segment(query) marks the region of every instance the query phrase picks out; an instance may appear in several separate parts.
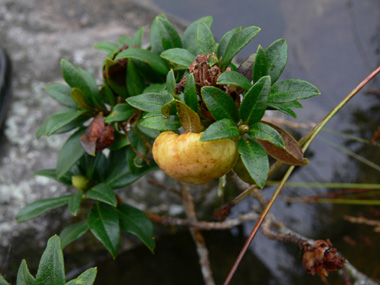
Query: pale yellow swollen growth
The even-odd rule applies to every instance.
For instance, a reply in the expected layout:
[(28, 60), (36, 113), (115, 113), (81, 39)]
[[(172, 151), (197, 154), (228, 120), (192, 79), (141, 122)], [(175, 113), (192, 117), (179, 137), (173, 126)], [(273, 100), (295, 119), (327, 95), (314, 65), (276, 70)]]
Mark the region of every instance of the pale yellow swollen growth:
[(89, 181), (85, 176), (81, 175), (76, 175), (72, 176), (72, 186), (81, 191), (87, 190), (87, 185)]
[(238, 157), (237, 143), (231, 139), (222, 139), (203, 142), (199, 140), (202, 133), (186, 133), (179, 135), (172, 132), (162, 132), (156, 139), (153, 145), (153, 155), (154, 159), (159, 166), (166, 174), (175, 179), (190, 184), (204, 184), (229, 172), (237, 161)]

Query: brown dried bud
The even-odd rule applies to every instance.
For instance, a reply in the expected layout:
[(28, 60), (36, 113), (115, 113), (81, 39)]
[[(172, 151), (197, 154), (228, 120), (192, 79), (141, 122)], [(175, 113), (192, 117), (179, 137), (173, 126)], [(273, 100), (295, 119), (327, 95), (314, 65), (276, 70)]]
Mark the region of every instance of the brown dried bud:
[(313, 275), (317, 273), (322, 276), (327, 276), (329, 271), (335, 271), (339, 269), (343, 268), (345, 262), (345, 258), (338, 255), (337, 253), (337, 249), (332, 247), (332, 244), (328, 238), (326, 241), (320, 240), (315, 241), (312, 245), (308, 245), (304, 247), (303, 264), (305, 271)]
[(80, 139), (82, 145), (87, 153), (91, 155), (96, 155), (94, 154), (101, 151), (105, 148), (113, 144), (114, 140), (114, 128), (111, 126), (105, 125), (104, 120), (103, 114), (99, 113), (93, 120), (84, 133)]

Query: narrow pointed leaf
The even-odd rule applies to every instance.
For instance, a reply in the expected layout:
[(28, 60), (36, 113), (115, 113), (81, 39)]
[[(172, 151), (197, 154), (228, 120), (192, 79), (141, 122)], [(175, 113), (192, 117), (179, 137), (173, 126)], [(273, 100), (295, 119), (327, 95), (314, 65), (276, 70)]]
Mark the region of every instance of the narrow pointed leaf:
[(111, 187), (105, 183), (100, 183), (92, 188), (86, 192), (86, 197), (92, 199), (100, 201), (115, 207), (117, 203), (116, 197), (112, 187)]
[(210, 28), (213, 22), (213, 18), (211, 16), (207, 16), (199, 19), (193, 22), (187, 27), (182, 36), (182, 39), (183, 47), (192, 53), (196, 55), (200, 54), (197, 41), (197, 28), (199, 23), (202, 22), (208, 26)]
[(269, 169), (269, 165), (268, 156), (266, 152), (260, 145), (260, 144), (255, 141), (250, 139), (243, 138), (238, 141), (238, 150), (241, 155), (241, 159), (245, 166), (248, 172), (251, 177), (260, 188), (264, 187), (268, 176)]
[(197, 112), (198, 110), (198, 97), (197, 93), (196, 86), (193, 73), (190, 73), (187, 77), (184, 92), (184, 98), (185, 102), (193, 111)]
[(181, 127), (181, 124), (178, 117), (174, 115), (169, 115), (171, 116), (167, 118), (161, 115), (162, 116), (157, 116), (146, 118), (141, 122), (142, 126), (150, 129), (164, 131), (172, 131), (176, 130)]
[(216, 43), (213, 35), (208, 25), (202, 22), (199, 22), (197, 30), (197, 40), (199, 49), (201, 53), (205, 54), (209, 54), (216, 53)]
[(303, 106), (297, 101), (288, 101), (290, 102), (276, 103), (270, 103), (270, 101), (267, 105), (267, 107), (269, 107), (279, 111), (287, 115), (289, 115), (295, 118), (297, 118), (296, 114), (295, 113), (291, 108), (302, 108)]
[(252, 86), (250, 81), (243, 75), (235, 71), (228, 71), (223, 73), (218, 77), (217, 84), (229, 84), (238, 86), (243, 88), (247, 90)]
[(91, 107), (87, 101), (85, 94), (79, 89), (77, 88), (73, 88), (71, 91), (71, 96), (72, 98), (80, 109), (84, 110), (86, 109), (90, 110), (91, 108)]
[(119, 49), (120, 48), (121, 48), (126, 45), (130, 46), (133, 45), (133, 40), (130, 36), (126, 35), (123, 35), (118, 38)]
[(75, 216), (76, 216), (78, 210), (80, 206), (82, 198), (82, 192), (78, 192), (74, 194), (73, 194), (70, 199), (68, 203), (68, 207), (71, 214)]
[(37, 172), (33, 174), (36, 176), (42, 176), (50, 178), (62, 183), (70, 186), (72, 185), (72, 181), (71, 176), (72, 178), (72, 173), (66, 173), (65, 175), (58, 179), (56, 173), (56, 169), (45, 169), (43, 170), (37, 171)]
[(202, 135), (200, 138), (201, 141), (207, 141), (219, 139), (230, 138), (238, 137), (240, 135), (236, 122), (230, 119), (223, 119), (218, 121), (217, 121), (210, 125)]
[(118, 122), (123, 121), (127, 121), (136, 111), (132, 106), (126, 103), (120, 103), (122, 104), (117, 104), (113, 109), (111, 113), (105, 119), (105, 123)]
[(175, 92), (176, 86), (176, 82), (173, 69), (171, 69), (167, 75), (166, 84), (167, 89), (168, 93), (174, 97), (176, 96)]
[(131, 47), (121, 52), (116, 56), (115, 60), (124, 58), (128, 58), (138, 60), (143, 62), (150, 66), (151, 68), (160, 74), (165, 75), (166, 75), (169, 70), (169, 69), (166, 62), (158, 55), (148, 50), (137, 48), (135, 48)]
[(275, 41), (266, 49), (267, 62), (268, 68), (268, 73), (271, 77), (271, 81), (273, 85), (278, 79), (282, 73), (286, 65), (288, 54), (287, 56), (288, 48), (287, 43), (285, 39), (279, 39)]
[(250, 88), (247, 92), (243, 100), (239, 110), (240, 116), (245, 123), (250, 124), (260, 121), (264, 114), (265, 113), (267, 100), (270, 90), (270, 77), (268, 76), (263, 77)]
[(195, 59), (195, 55), (193, 54), (189, 51), (185, 49), (179, 48), (173, 48), (162, 52), (160, 56), (165, 59), (172, 62), (183, 66), (188, 67), (193, 63)]
[(95, 280), (97, 273), (97, 268), (95, 267), (88, 269), (76, 278), (65, 284), (68, 285), (92, 285), (95, 281)]
[(112, 42), (107, 41), (103, 41), (95, 45), (94, 48), (100, 50), (104, 50), (108, 52), (109, 53), (113, 53), (118, 47), (118, 45)]
[[(23, 259), (18, 270), (17, 277), (17, 285), (31, 285), (35, 284), (36, 281), (32, 274), (30, 273), (25, 259)], [(1, 285), (1, 280), (0, 283)]]
[(153, 252), (155, 247), (154, 230), (153, 225), (149, 218), (147, 217), (145, 213), (138, 209), (128, 205), (124, 204), (117, 207), (117, 212), (119, 216), (120, 220), (120, 225), (121, 229), (127, 232), (131, 233), (135, 235), (147, 246), (149, 250)]
[(144, 80), (140, 74), (139, 73), (133, 61), (134, 60), (128, 60), (127, 66), (126, 85), (128, 93), (130, 96), (134, 96), (142, 93), (144, 89), (145, 85), (144, 84)]
[(67, 173), (71, 168), (85, 153), (85, 151), (80, 141), (80, 138), (83, 133), (85, 129), (81, 129), (69, 137), (62, 147), (57, 160), (56, 173), (57, 171), (57, 178), (59, 179)]
[[(152, 25), (156, 31), (155, 36), (159, 38), (154, 40), (154, 42), (157, 42), (157, 45), (152, 45), (152, 51), (158, 54), (165, 50), (173, 48), (182, 48), (182, 42), (180, 37), (178, 33), (174, 27), (167, 18), (162, 15), (158, 15), (155, 19)], [(152, 40), (152, 33), (151, 38)]]
[(278, 160), (288, 164), (294, 165), (298, 165), (302, 166), (306, 165), (310, 162), (305, 158), (301, 148), (296, 140), (288, 133), (279, 127), (268, 122), (263, 122), (271, 127), (277, 131), (281, 136), (285, 144), (285, 148), (279, 147), (268, 141), (257, 139), (258, 142), (263, 146), (267, 153)]
[(217, 56), (220, 60), (221, 59), (223, 58), (226, 51), (226, 49), (231, 39), (234, 34), (242, 29), (242, 27), (238, 27), (231, 30), (224, 34), (220, 41), (218, 45), (217, 52)]
[(254, 83), (258, 82), (261, 77), (268, 75), (268, 65), (266, 51), (259, 45), (256, 53), (255, 62), (253, 66), (253, 81)]
[(66, 283), (65, 281), (64, 262), (63, 255), (60, 242), (60, 238), (56, 235), (48, 240), (47, 246), (41, 258), (38, 269), (36, 277), (36, 284), (53, 285), (62, 285)]
[(132, 106), (143, 111), (150, 112), (161, 109), (164, 106), (173, 100), (173, 98), (170, 94), (166, 93), (145, 93), (143, 94), (127, 98), (127, 102)]
[(270, 125), (260, 122), (256, 122), (258, 123), (255, 123), (250, 126), (248, 134), (253, 138), (255, 139), (259, 139), (263, 141), (267, 141), (278, 147), (283, 148), (285, 148), (285, 145), (283, 139), (276, 129), (272, 128)]
[(89, 229), (89, 227), (87, 221), (88, 220), (84, 220), (77, 223), (69, 225), (62, 230), (59, 236), (60, 236), (62, 248), (63, 249), (68, 245), (85, 234)]
[(201, 90), (202, 97), (208, 109), (212, 115), (216, 120), (220, 120), (226, 118), (231, 119), (236, 122), (239, 121), (239, 113), (235, 104), (233, 100), (229, 95), (218, 88), (211, 86), (204, 86)]
[(54, 99), (61, 104), (68, 107), (72, 108), (76, 108), (78, 107), (71, 97), (71, 90), (72, 88), (64, 84), (58, 83), (53, 83), (45, 86), (45, 91)]
[(275, 84), (272, 88), (269, 96), (268, 101), (272, 103), (278, 103), (294, 101), (296, 100), (309, 98), (321, 94), (317, 87), (310, 83), (306, 81), (298, 79), (288, 79), (290, 80), (285, 80)]
[(67, 205), (72, 195), (66, 195), (59, 197), (55, 198), (51, 198), (39, 200), (32, 203), (20, 210), (16, 216), (16, 218), (17, 222), (24, 222), (34, 218), (48, 211), (62, 206)]
[(187, 132), (198, 133), (202, 131), (204, 129), (201, 123), (201, 121), (199, 115), (183, 102), (177, 100), (176, 103), (177, 110), (178, 116), (182, 126), (185, 130)]
[(0, 285), (9, 285), (9, 284), (0, 273)]
[(113, 207), (103, 203), (98, 203), (93, 205), (90, 211), (88, 218), (88, 224), (91, 231), (94, 235), (106, 248), (111, 254), (115, 258), (118, 254), (120, 243), (120, 230), (119, 219), (118, 215)]

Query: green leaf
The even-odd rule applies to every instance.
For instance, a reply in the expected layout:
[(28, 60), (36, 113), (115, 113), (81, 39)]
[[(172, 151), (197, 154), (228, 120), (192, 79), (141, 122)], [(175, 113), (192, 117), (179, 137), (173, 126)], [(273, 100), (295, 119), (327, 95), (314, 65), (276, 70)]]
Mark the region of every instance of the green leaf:
[(166, 93), (145, 93), (143, 94), (127, 98), (127, 102), (132, 106), (143, 111), (150, 112), (161, 109), (164, 106), (173, 100), (173, 98), (170, 94)]
[(264, 187), (268, 176), (269, 169), (269, 165), (268, 156), (265, 150), (261, 146), (260, 144), (255, 141), (250, 139), (243, 138), (238, 141), (238, 150), (241, 155), (241, 158), (243, 162), (251, 177), (260, 188)]
[(71, 109), (63, 109), (54, 114), (45, 121), (41, 126), (37, 132), (37, 138), (38, 138), (42, 135), (44, 135), (49, 136), (54, 134), (58, 131), (78, 118), (88, 112), (87, 110), (83, 110), (79, 111)]
[(118, 47), (121, 48), (126, 45), (130, 46), (133, 45), (133, 40), (130, 36), (126, 35), (123, 35), (118, 38)]
[(114, 207), (116, 207), (117, 203), (117, 200), (114, 192), (112, 188), (108, 184), (104, 183), (100, 183), (92, 188), (86, 192), (86, 196), (87, 198), (97, 200), (105, 203), (110, 205)]
[(187, 105), (194, 111), (197, 112), (198, 110), (198, 98), (196, 86), (193, 73), (190, 73), (187, 77), (184, 90), (184, 100)]
[[(126, 86), (126, 77), (124, 73), (125, 71), (125, 66), (124, 66), (119, 62), (107, 57), (105, 60), (105, 69), (106, 77), (105, 81), (110, 88), (118, 95), (119, 95), (124, 98), (128, 98), (128, 94)], [(107, 96), (111, 96), (110, 94)]]
[(78, 210), (80, 206), (82, 198), (82, 192), (78, 192), (76, 193), (71, 195), (71, 197), (68, 203), (68, 207), (71, 214), (75, 216), (76, 216)]
[(70, 186), (72, 185), (72, 181), (71, 179), (72, 173), (66, 173), (65, 175), (58, 179), (56, 173), (56, 169), (46, 169), (38, 171), (37, 172), (33, 174), (36, 176), (42, 176), (53, 179), (57, 181)]
[(168, 93), (174, 97), (176, 96), (175, 92), (176, 86), (176, 80), (175, 78), (173, 69), (171, 69), (167, 75), (166, 84), (167, 89)]
[(56, 168), (57, 178), (59, 179), (65, 175), (70, 169), (85, 153), (85, 151), (80, 141), (80, 138), (83, 133), (85, 129), (80, 129), (72, 135), (67, 140), (62, 147), (58, 157), (57, 162)]
[(113, 144), (109, 147), (107, 147), (111, 150), (117, 150), (124, 147), (128, 145), (130, 145), (130, 140), (129, 142), (128, 136), (121, 134), (120, 134), (116, 132), (115, 135), (115, 140)]
[(79, 108), (83, 110), (88, 109), (88, 110), (92, 109), (87, 100), (85, 95), (81, 90), (77, 88), (73, 88), (71, 91), (71, 94), (72, 98)]
[(0, 285), (9, 285), (9, 284), (0, 273)]
[(127, 186), (133, 183), (139, 179), (143, 177), (149, 172), (155, 169), (157, 169), (157, 165), (152, 161), (150, 161), (150, 166), (145, 166), (141, 168), (138, 169), (138, 172), (134, 173), (128, 172), (123, 175), (118, 177), (120, 178), (110, 184), (115, 189), (119, 189)]
[(95, 281), (95, 280), (97, 273), (97, 268), (95, 267), (88, 269), (76, 278), (65, 284), (68, 285), (92, 285)]
[(138, 60), (145, 63), (151, 67), (154, 70), (160, 74), (165, 75), (166, 75), (169, 70), (169, 69), (166, 62), (158, 55), (150, 51), (143, 49), (131, 47), (121, 52), (116, 56), (115, 60), (125, 58)]
[(239, 113), (235, 104), (233, 100), (229, 95), (218, 88), (211, 86), (204, 86), (201, 90), (202, 97), (208, 109), (212, 115), (216, 120), (220, 120), (226, 118), (231, 119), (238, 123), (239, 119)]
[(242, 29), (241, 27), (238, 27), (231, 30), (224, 34), (220, 41), (218, 45), (217, 52), (217, 57), (220, 59), (222, 59), (226, 51), (226, 49), (231, 39), (234, 34)]
[(166, 88), (166, 83), (155, 83), (157, 84), (153, 84), (146, 87), (142, 93), (144, 94), (147, 93), (164, 93), (164, 92)]
[(230, 63), (236, 54), (252, 40), (258, 33), (261, 29), (259, 27), (251, 26), (236, 32), (231, 38), (226, 48), (226, 50), (223, 58), (222, 59), (222, 67), (227, 67)]
[(133, 44), (131, 45), (135, 46), (142, 47), (144, 35), (144, 31), (145, 31), (144, 27), (142, 27), (134, 34), (133, 39)]
[(142, 93), (145, 87), (144, 80), (140, 74), (139, 73), (133, 61), (134, 60), (128, 60), (127, 65), (126, 85), (128, 92), (130, 96), (134, 96)]
[(202, 22), (210, 28), (214, 19), (210, 16), (206, 16), (199, 19), (195, 21), (188, 26), (184, 32), (182, 36), (182, 41), (184, 48), (191, 52), (191, 53), (196, 55), (200, 54), (197, 41), (197, 33), (198, 25), (201, 21)]
[(172, 131), (176, 130), (181, 127), (181, 124), (178, 117), (174, 115), (169, 115), (171, 116), (167, 118), (163, 116), (157, 116), (146, 118), (140, 124), (144, 127), (155, 130), (168, 131)]
[(199, 49), (202, 54), (209, 54), (216, 53), (217, 49), (216, 43), (213, 35), (208, 25), (202, 22), (198, 22), (197, 33), (197, 41)]
[(47, 246), (41, 258), (38, 269), (36, 277), (36, 284), (52, 285), (56, 285), (65, 284), (64, 260), (60, 242), (60, 238), (56, 235), (55, 235), (48, 240)]
[(100, 50), (104, 50), (108, 52), (108, 53), (112, 53), (116, 51), (118, 49), (118, 45), (112, 42), (107, 41), (103, 41), (95, 45), (94, 48)]
[(181, 124), (185, 131), (187, 132), (198, 133), (204, 130), (199, 115), (183, 102), (176, 100), (176, 104), (178, 116)]
[(114, 106), (116, 104), (115, 99), (115, 97), (112, 91), (112, 90), (106, 82), (104, 82), (103, 88), (102, 88), (100, 92), (101, 92), (101, 96), (105, 103), (106, 103), (111, 106)]
[(243, 88), (247, 90), (251, 88), (251, 82), (243, 75), (235, 71), (228, 71), (223, 73), (218, 77), (217, 84), (225, 84), (225, 85), (229, 84), (238, 86)]
[(235, 122), (230, 119), (224, 119), (217, 121), (210, 125), (202, 135), (200, 138), (201, 141), (208, 141), (227, 138), (231, 138), (238, 137), (240, 134), (237, 126)]
[[(25, 259), (23, 259), (18, 270), (17, 277), (17, 285), (31, 285), (35, 284), (36, 281), (32, 274), (31, 274), (29, 270)], [(0, 279), (0, 284), (2, 284), (1, 281)]]
[(271, 143), (276, 146), (281, 148), (285, 148), (284, 140), (283, 139), (276, 129), (272, 128), (270, 125), (260, 122), (258, 122), (251, 125), (248, 133), (252, 138), (270, 142)]
[(163, 51), (168, 49), (175, 48), (182, 48), (182, 44), (181, 39), (178, 33), (171, 23), (168, 20), (165, 16), (159, 14), (154, 20), (151, 27), (151, 32), (150, 37), (152, 49), (152, 52), (159, 54)]
[(285, 39), (279, 39), (275, 41), (266, 49), (266, 50), (268, 69), (268, 73), (271, 77), (271, 81), (273, 85), (278, 79), (282, 73), (286, 65), (288, 54), (287, 56), (288, 48), (287, 43)]
[(260, 121), (263, 116), (265, 112), (267, 99), (270, 91), (270, 77), (268, 76), (263, 77), (250, 88), (247, 92), (242, 102), (239, 110), (241, 119), (247, 124), (251, 124)]
[(266, 52), (262, 47), (263, 46), (259, 45), (256, 53), (255, 62), (253, 66), (253, 82), (255, 83), (259, 81), (259, 79), (263, 77), (264, 76), (268, 75), (268, 62)]
[(266, 106), (282, 112), (283, 113), (287, 115), (289, 115), (295, 118), (297, 117), (293, 110), (290, 108), (302, 108), (302, 105), (297, 101), (289, 101), (291, 102), (275, 103), (271, 103), (269, 102)]
[(80, 89), (86, 96), (88, 103), (92, 106), (102, 105), (98, 88), (96, 81), (92, 75), (87, 71), (81, 68), (76, 67), (66, 60), (61, 60), (61, 67), (64, 79), (70, 87)]
[(276, 145), (269, 141), (257, 139), (261, 146), (265, 149), (268, 154), (276, 159), (288, 164), (294, 165), (298, 165), (303, 166), (308, 164), (309, 162), (304, 156), (303, 152), (297, 141), (288, 133), (279, 127), (275, 125), (268, 122), (263, 122), (277, 131), (281, 136), (285, 144), (285, 148), (276, 146)]
[(290, 79), (286, 80), (280, 82), (273, 85), (268, 100), (271, 103), (277, 103), (288, 102), (303, 99), (309, 98), (321, 94), (317, 87), (306, 81), (298, 79)]
[(145, 213), (140, 210), (128, 205), (124, 204), (122, 205), (118, 205), (117, 212), (119, 216), (121, 229), (127, 232), (131, 233), (135, 235), (153, 252), (155, 247), (154, 230), (152, 223)]
[(27, 221), (32, 219), (48, 211), (65, 205), (68, 204), (69, 200), (70, 200), (72, 195), (66, 195), (61, 197), (44, 199), (36, 201), (26, 206), (22, 209), (20, 210), (16, 216), (16, 219), (19, 223)]
[(86, 219), (77, 223), (68, 226), (64, 228), (61, 232), (59, 236), (60, 236), (62, 246), (62, 250), (64, 248), (71, 243), (82, 236), (89, 230), (89, 227)]
[(183, 66), (188, 67), (194, 62), (196, 56), (189, 51), (185, 49), (179, 48), (173, 48), (162, 52), (160, 56), (165, 59), (169, 61)]
[(112, 110), (111, 114), (108, 115), (105, 119), (105, 123), (117, 122), (124, 121), (128, 120), (136, 111), (132, 106), (126, 103), (120, 103), (122, 104), (117, 104)]
[(75, 103), (71, 97), (71, 88), (68, 86), (64, 84), (58, 83), (53, 83), (45, 86), (45, 91), (54, 99), (61, 104), (70, 108), (77, 108), (77, 104)]
[(106, 248), (111, 254), (115, 259), (118, 253), (120, 244), (120, 231), (119, 218), (117, 213), (113, 207), (103, 203), (95, 203), (91, 208), (88, 218), (88, 224), (91, 231), (94, 235)]
[(253, 53), (247, 58), (243, 61), (237, 69), (237, 72), (243, 75), (248, 79), (251, 81), (253, 77), (253, 65), (255, 61), (256, 55), (256, 53)]

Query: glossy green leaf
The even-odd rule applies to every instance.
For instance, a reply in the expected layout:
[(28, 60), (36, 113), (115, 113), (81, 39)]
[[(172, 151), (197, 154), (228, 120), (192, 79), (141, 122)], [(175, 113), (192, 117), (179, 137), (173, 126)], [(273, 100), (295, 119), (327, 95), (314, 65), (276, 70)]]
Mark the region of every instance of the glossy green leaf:
[(270, 90), (270, 77), (268, 76), (263, 77), (250, 88), (247, 92), (242, 102), (239, 110), (241, 119), (247, 124), (251, 124), (260, 121), (264, 114), (265, 113), (267, 100)]
[(166, 87), (166, 82), (164, 83), (158, 83), (150, 85), (145, 88), (142, 93), (144, 94), (147, 93), (163, 93), (165, 91)]
[(127, 136), (123, 134), (115, 133), (115, 140), (113, 144), (109, 147), (108, 148), (108, 149), (113, 150), (117, 150), (124, 147), (128, 145), (130, 145), (130, 140), (129, 142), (128, 136)]
[(126, 80), (127, 90), (130, 96), (134, 96), (142, 93), (144, 89), (145, 86), (143, 77), (140, 75), (133, 61), (134, 60), (128, 60), (127, 67), (127, 71)]
[(268, 73), (271, 77), (271, 81), (273, 85), (278, 79), (282, 73), (286, 65), (288, 54), (287, 56), (288, 48), (287, 43), (285, 39), (279, 39), (275, 41), (266, 49), (267, 62), (268, 68)]
[(235, 71), (228, 71), (223, 73), (218, 77), (217, 84), (225, 84), (225, 85), (229, 84), (238, 86), (243, 88), (247, 90), (251, 88), (251, 82), (243, 75)]
[(297, 101), (289, 101), (291, 102), (275, 103), (270, 103), (270, 101), (267, 105), (267, 107), (280, 111), (285, 114), (288, 115), (293, 116), (291, 117), (297, 118), (296, 114), (295, 113), (291, 108), (302, 108), (302, 105)]
[(281, 148), (285, 148), (284, 140), (283, 139), (276, 129), (275, 129), (269, 125), (261, 122), (258, 122), (251, 125), (248, 133), (252, 138), (270, 142), (271, 143), (276, 146)]
[(202, 54), (209, 54), (216, 53), (217, 49), (216, 43), (213, 35), (210, 28), (209, 27), (206, 23), (200, 22), (198, 23), (197, 32), (197, 37), (198, 47), (199, 49)]
[(86, 196), (87, 198), (92, 199), (103, 202), (110, 205), (114, 207), (116, 207), (117, 203), (117, 200), (114, 192), (112, 188), (108, 184), (104, 183), (100, 183), (92, 188), (86, 192)]
[(45, 86), (45, 91), (54, 99), (61, 104), (68, 107), (72, 108), (76, 108), (78, 107), (71, 97), (71, 90), (72, 88), (64, 84), (58, 83), (53, 83)]
[(85, 151), (80, 141), (80, 138), (84, 131), (84, 129), (80, 129), (68, 138), (62, 147), (58, 156), (56, 168), (57, 178), (59, 179), (67, 173), (71, 168), (85, 153)]
[(36, 277), (36, 284), (53, 285), (61, 285), (65, 284), (64, 260), (59, 237), (55, 235), (48, 240), (47, 246), (41, 258), (38, 269)]
[[(32, 274), (31, 274), (29, 270), (25, 259), (23, 259), (18, 270), (17, 277), (17, 285), (31, 285), (35, 284), (36, 281)], [(0, 280), (0, 284), (2, 284), (1, 282)]]
[(118, 38), (118, 44), (119, 48), (121, 48), (126, 45), (131, 46), (133, 45), (133, 40), (130, 36), (126, 35), (123, 35)]
[(118, 179), (111, 184), (114, 189), (119, 189), (127, 186), (133, 183), (144, 176), (151, 171), (157, 169), (157, 165), (153, 162), (155, 161), (150, 161), (150, 165), (138, 169), (138, 172), (134, 173), (128, 172), (121, 176), (120, 175)]
[(70, 200), (72, 195), (66, 195), (60, 197), (54, 198), (50, 198), (46, 199), (38, 200), (26, 206), (22, 209), (20, 210), (16, 216), (17, 223), (18, 222), (24, 222), (32, 219), (48, 211), (65, 205), (68, 204), (69, 200)]
[(118, 45), (114, 43), (108, 41), (104, 41), (95, 45), (94, 48), (100, 50), (104, 50), (108, 52), (108, 53), (112, 53), (118, 49)]
[(167, 64), (164, 59), (163, 59), (158, 55), (148, 50), (137, 48), (135, 48), (131, 47), (121, 52), (116, 56), (115, 60), (125, 58), (133, 59), (141, 61), (147, 64), (154, 70), (160, 74), (165, 75), (166, 75), (169, 70)]
[(105, 81), (102, 89), (101, 87), (100, 93), (101, 97), (105, 103), (106, 103), (111, 106), (113, 106), (116, 104), (115, 97), (112, 91), (112, 90), (106, 82)]
[(193, 54), (189, 51), (185, 49), (179, 48), (173, 48), (162, 52), (160, 56), (165, 59), (176, 64), (182, 65), (183, 66), (188, 67), (193, 63), (195, 59), (195, 55)]
[(77, 88), (73, 88), (71, 91), (71, 94), (72, 98), (79, 108), (83, 110), (88, 109), (88, 110), (92, 109), (87, 100), (85, 95), (81, 90)]
[(321, 94), (317, 87), (310, 83), (306, 81), (298, 79), (288, 79), (290, 80), (285, 80), (275, 84), (272, 87), (268, 101), (272, 103), (278, 103), (294, 101), (296, 100), (309, 98)]
[(268, 75), (268, 62), (266, 52), (262, 47), (263, 46), (259, 45), (256, 53), (255, 62), (253, 66), (253, 82), (255, 83), (259, 81), (259, 79), (263, 77), (264, 76)]
[(9, 285), (9, 284), (0, 273), (0, 285)]
[(220, 41), (218, 45), (217, 52), (217, 57), (220, 59), (222, 59), (226, 51), (226, 49), (231, 39), (234, 34), (242, 29), (241, 27), (238, 27), (231, 30), (224, 34)]
[(269, 168), (269, 163), (268, 156), (266, 152), (260, 144), (253, 140), (245, 138), (241, 138), (238, 143), (238, 150), (241, 155), (241, 158), (248, 172), (251, 177), (260, 188), (264, 187), (268, 176)]
[(136, 32), (133, 37), (133, 44), (132, 44), (135, 48), (135, 46), (140, 47), (142, 47), (144, 35), (144, 31), (145, 31), (144, 27), (142, 27), (137, 31)]
[(152, 223), (145, 213), (140, 210), (128, 205), (124, 204), (117, 207), (117, 212), (119, 216), (121, 229), (127, 232), (131, 233), (135, 235), (153, 252), (155, 247), (154, 228)]
[(271, 127), (277, 131), (281, 136), (285, 144), (285, 148), (276, 146), (271, 142), (263, 140), (257, 139), (258, 142), (263, 146), (267, 153), (276, 159), (288, 164), (294, 165), (298, 165), (303, 166), (308, 164), (309, 162), (304, 156), (303, 152), (297, 141), (288, 133), (284, 130), (277, 126), (268, 122), (263, 122)]
[(218, 121), (217, 121), (210, 125), (202, 135), (200, 138), (201, 141), (208, 141), (227, 138), (232, 138), (237, 137), (240, 135), (236, 122), (230, 119), (223, 119)]
[(150, 112), (161, 109), (163, 106), (167, 104), (173, 100), (173, 98), (170, 94), (166, 93), (145, 93), (143, 94), (127, 98), (127, 102), (132, 106), (143, 111)]
[(194, 111), (197, 112), (198, 110), (198, 98), (196, 86), (193, 73), (190, 73), (187, 77), (185, 85), (184, 94), (184, 100), (187, 105)]
[(199, 19), (193, 22), (187, 27), (182, 36), (182, 42), (185, 49), (186, 49), (193, 54), (196, 55), (200, 54), (197, 41), (197, 33), (198, 25), (201, 21), (202, 22), (208, 26), (210, 28), (213, 22), (213, 18), (211, 16), (207, 16)]
[(68, 203), (68, 207), (71, 214), (75, 216), (77, 215), (77, 212), (80, 206), (82, 199), (82, 192), (78, 192), (76, 193), (71, 195), (71, 197)]
[(166, 82), (167, 92), (174, 97), (176, 96), (175, 92), (176, 86), (176, 80), (175, 78), (173, 69), (172, 69), (168, 72)]
[(253, 26), (250, 26), (236, 32), (231, 38), (226, 48), (225, 54), (222, 58), (222, 67), (227, 67), (230, 63), (236, 54), (243, 48), (257, 35), (261, 28)]
[(181, 124), (178, 117), (174, 115), (171, 115), (171, 116), (167, 118), (163, 116), (157, 116), (146, 118), (140, 124), (144, 127), (151, 129), (163, 131), (172, 131), (176, 130), (181, 127)]
[(120, 231), (119, 218), (115, 208), (109, 205), (102, 203), (96, 203), (91, 207), (88, 218), (88, 224), (91, 231), (94, 235), (106, 248), (111, 254), (115, 259), (118, 253), (120, 244)]
[(111, 114), (108, 115), (105, 119), (105, 123), (117, 122), (124, 121), (128, 120), (136, 111), (132, 106), (126, 103), (120, 103), (122, 104), (117, 104), (112, 110)]
[(71, 186), (72, 184), (72, 179), (71, 181), (72, 173), (68, 172), (64, 175), (58, 179), (57, 177), (56, 170), (57, 169), (45, 169), (43, 170), (37, 171), (37, 172), (33, 174), (36, 176), (42, 176), (50, 178), (67, 185)]
[(239, 120), (239, 113), (235, 104), (233, 100), (229, 95), (218, 88), (211, 86), (204, 86), (201, 90), (202, 97), (208, 109), (212, 115), (216, 120), (220, 120), (226, 118), (231, 119), (236, 122), (240, 121)]
[(182, 126), (186, 132), (198, 133), (204, 130), (199, 115), (183, 102), (177, 100), (176, 102), (177, 112), (180, 122)]
[(152, 24), (150, 38), (151, 40), (152, 52), (159, 54), (163, 51), (168, 49), (175, 48), (182, 48), (182, 42), (180, 37), (177, 31), (165, 16), (159, 14), (154, 20)]
[(68, 285), (92, 285), (95, 281), (95, 280), (97, 273), (97, 268), (95, 267), (88, 269), (76, 278), (65, 284)]
[(96, 81), (92, 75), (87, 71), (81, 68), (76, 67), (66, 60), (61, 60), (61, 67), (63, 76), (68, 85), (73, 88), (77, 88), (81, 90), (86, 96), (88, 103), (92, 106), (102, 105), (98, 88)]
[(89, 230), (89, 226), (88, 225), (87, 220), (83, 220), (77, 223), (73, 224), (72, 224), (64, 228), (61, 232), (59, 236), (60, 236), (62, 246), (62, 250), (64, 248), (71, 243), (82, 236)]
[(64, 127), (77, 119), (81, 116), (88, 112), (87, 110), (81, 110), (81, 111), (70, 109), (67, 108), (59, 111), (47, 119), (41, 126), (37, 132), (36, 136), (37, 136), (38, 139), (41, 135), (44, 135), (49, 136), (54, 134)]

